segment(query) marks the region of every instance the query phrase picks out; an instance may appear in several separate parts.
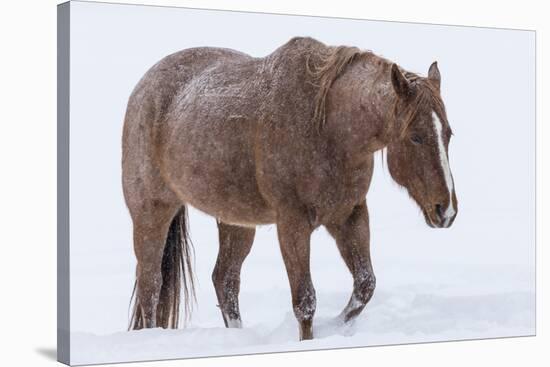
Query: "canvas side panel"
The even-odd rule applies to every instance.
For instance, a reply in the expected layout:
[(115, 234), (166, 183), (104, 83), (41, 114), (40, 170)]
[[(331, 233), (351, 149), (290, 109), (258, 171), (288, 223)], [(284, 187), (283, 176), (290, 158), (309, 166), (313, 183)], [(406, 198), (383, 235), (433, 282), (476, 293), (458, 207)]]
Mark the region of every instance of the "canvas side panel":
[(70, 3), (66, 2), (57, 6), (57, 145), (57, 360), (65, 364), (70, 364), (70, 303), (69, 228), (69, 129), (70, 105)]

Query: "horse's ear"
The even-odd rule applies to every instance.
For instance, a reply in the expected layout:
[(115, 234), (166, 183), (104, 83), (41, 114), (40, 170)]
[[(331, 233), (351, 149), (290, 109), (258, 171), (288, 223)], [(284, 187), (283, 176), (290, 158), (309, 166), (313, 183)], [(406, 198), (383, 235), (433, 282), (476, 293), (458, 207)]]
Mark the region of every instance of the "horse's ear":
[(399, 68), (396, 64), (392, 64), (391, 71), (391, 79), (393, 87), (399, 97), (405, 98), (409, 97), (412, 93), (412, 87), (410, 83), (407, 79), (399, 69)]
[(437, 61), (434, 61), (431, 65), (428, 72), (428, 78), (438, 89), (440, 88), (441, 80), (441, 76), (438, 68)]

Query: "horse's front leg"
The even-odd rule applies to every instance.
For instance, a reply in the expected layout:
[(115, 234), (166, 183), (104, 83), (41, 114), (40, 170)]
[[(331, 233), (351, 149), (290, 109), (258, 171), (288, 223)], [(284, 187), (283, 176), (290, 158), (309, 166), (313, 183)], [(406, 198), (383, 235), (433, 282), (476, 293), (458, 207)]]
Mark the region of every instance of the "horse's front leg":
[(293, 310), (299, 324), (300, 334), (300, 340), (313, 339), (312, 324), (316, 306), (316, 300), (315, 291), (311, 280), (310, 269), (310, 237), (313, 230), (305, 213), (287, 212), (279, 213), (277, 221), (277, 231), (281, 250), (288, 276), (291, 290)]
[(335, 239), (340, 253), (351, 273), (354, 280), (354, 288), (350, 300), (341, 315), (346, 323), (359, 315), (373, 295), (376, 283), (370, 257), (370, 237), (368, 211), (365, 201), (363, 203), (355, 207), (350, 216), (341, 223), (328, 225), (327, 228), (329, 232)]

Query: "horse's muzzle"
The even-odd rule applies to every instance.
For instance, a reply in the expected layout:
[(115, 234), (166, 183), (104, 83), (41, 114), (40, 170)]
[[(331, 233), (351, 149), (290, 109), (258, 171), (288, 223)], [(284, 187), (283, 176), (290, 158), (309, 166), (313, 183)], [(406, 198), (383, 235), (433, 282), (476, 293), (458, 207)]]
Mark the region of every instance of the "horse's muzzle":
[(449, 228), (453, 223), (456, 217), (456, 211), (452, 208), (447, 208), (445, 211), (440, 204), (436, 204), (433, 209), (434, 210), (429, 211), (423, 210), (424, 217), (427, 224), (432, 228)]

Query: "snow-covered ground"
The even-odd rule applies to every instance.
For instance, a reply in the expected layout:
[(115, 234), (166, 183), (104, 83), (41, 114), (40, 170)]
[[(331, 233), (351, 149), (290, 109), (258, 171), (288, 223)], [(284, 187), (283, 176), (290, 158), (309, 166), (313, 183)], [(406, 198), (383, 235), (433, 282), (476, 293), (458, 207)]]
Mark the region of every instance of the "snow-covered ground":
[[(71, 360), (76, 364), (219, 355), (526, 335), (535, 334), (534, 141), (534, 33), (483, 29), (257, 14), (71, 2), (71, 116), (70, 143), (71, 303)], [(370, 213), (372, 258), (378, 284), (374, 297), (354, 325), (341, 325), (335, 318), (347, 303), (353, 282), (330, 237), (322, 227), (312, 237), (312, 275), (318, 298), (313, 341), (298, 342), (298, 329), (292, 312), (288, 282), (279, 250), (274, 226), (259, 227), (251, 254), (244, 262), (240, 302), (244, 326), (243, 330), (225, 330), (210, 279), (218, 248), (215, 220), (193, 209), (190, 214), (191, 234), (196, 250), (196, 275), (199, 285), (194, 317), (187, 329), (126, 332), (129, 302), (134, 280), (135, 262), (130, 219), (123, 200), (120, 168), (122, 122), (129, 93), (146, 70), (163, 56), (184, 48), (207, 45), (233, 48), (257, 56), (265, 56), (297, 34), (311, 36), (332, 45), (353, 45), (379, 53), (409, 70), (425, 74), (430, 64), (436, 59), (442, 74), (442, 93), (454, 135), (448, 151), (459, 203), (457, 219), (450, 230), (428, 229), (419, 210), (390, 178), (377, 155), (374, 177), (367, 199)]]
[[(318, 300), (313, 341), (299, 342), (297, 324), (291, 309), (290, 293), (273, 226), (259, 228), (252, 252), (245, 262), (242, 275), (241, 309), (244, 325), (242, 330), (224, 328), (210, 280), (210, 272), (215, 260), (217, 243), (214, 220), (192, 209), (190, 218), (192, 235), (195, 240), (198, 295), (191, 323), (185, 329), (169, 330), (158, 329), (126, 332), (129, 299), (133, 282), (133, 256), (129, 245), (105, 252), (91, 262), (89, 253), (75, 262), (81, 265), (73, 271), (72, 303), (73, 315), (71, 358), (73, 364), (113, 362), (315, 349), (530, 335), (535, 334), (535, 300), (533, 271), (519, 265), (480, 264), (470, 260), (449, 261), (460, 252), (460, 239), (452, 236), (453, 229), (442, 231), (429, 229), (419, 217), (410, 219), (419, 226), (415, 231), (429, 237), (449, 238), (436, 251), (432, 246), (412, 243), (407, 246), (395, 245), (414, 235), (406, 231), (386, 231), (382, 228), (373, 234), (373, 258), (378, 281), (375, 295), (365, 310), (353, 324), (344, 326), (337, 316), (345, 305), (351, 292), (352, 280), (325, 229), (316, 230), (312, 240), (312, 272)], [(429, 249), (424, 260), (413, 254)], [(448, 261), (430, 260), (430, 251), (436, 259), (443, 255)], [(203, 233), (192, 232), (197, 226)], [(90, 267), (81, 266), (87, 261)]]
[[(243, 329), (226, 329), (217, 308), (212, 289), (208, 282), (201, 282), (198, 304), (192, 322), (186, 329), (172, 330), (155, 329), (127, 332), (121, 331), (104, 335), (74, 331), (71, 336), (72, 364), (80, 364), (240, 354), (409, 343), (532, 335), (536, 332), (534, 315), (535, 297), (526, 274), (516, 269), (480, 268), (439, 267), (439, 273), (420, 265), (418, 269), (400, 264), (379, 272), (379, 288), (364, 313), (351, 325), (345, 325), (337, 317), (349, 296), (347, 283), (342, 290), (330, 290), (318, 283), (318, 305), (314, 328), (315, 341), (299, 342), (296, 321), (291, 311), (289, 293), (284, 284), (263, 290), (247, 291), (245, 283), (241, 298), (241, 308), (245, 325)], [(495, 287), (488, 273), (505, 274), (508, 287)], [(269, 271), (269, 266), (255, 269), (262, 279)], [(127, 297), (118, 297), (117, 301), (127, 308)], [(395, 284), (387, 280), (393, 276), (404, 278)], [(419, 276), (419, 272), (428, 270), (432, 276)]]

